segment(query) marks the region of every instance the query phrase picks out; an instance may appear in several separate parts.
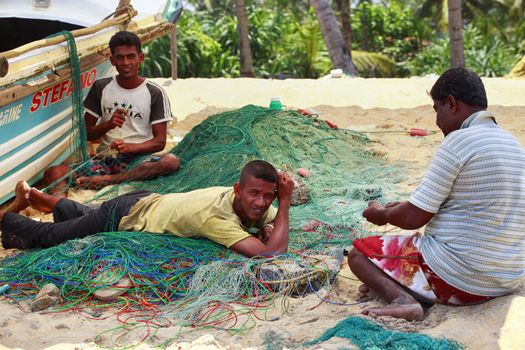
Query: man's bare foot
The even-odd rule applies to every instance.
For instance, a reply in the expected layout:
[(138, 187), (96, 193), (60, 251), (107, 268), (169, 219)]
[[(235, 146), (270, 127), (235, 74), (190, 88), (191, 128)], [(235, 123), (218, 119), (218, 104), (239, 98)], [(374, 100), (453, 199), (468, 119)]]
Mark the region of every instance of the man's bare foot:
[(363, 315), (367, 315), (371, 314), (379, 316), (389, 316), (397, 318), (401, 318), (405, 319), (409, 321), (418, 320), (422, 320), (424, 317), (424, 311), (422, 307), (418, 302), (414, 300), (410, 302), (407, 300), (404, 301), (399, 299), (396, 299), (391, 303), (383, 307), (368, 308), (362, 311)]
[(15, 189), (15, 199), (11, 205), (5, 210), (9, 212), (13, 212), (17, 213), (24, 209), (26, 209), (29, 205), (27, 195), (31, 189), (31, 188), (27, 182), (22, 180), (16, 184)]
[(57, 202), (61, 199), (53, 196), (49, 194), (44, 193), (37, 189), (31, 188), (28, 194), (28, 201), (31, 207), (39, 211), (44, 213), (48, 213), (52, 212)]
[(112, 176), (110, 175), (97, 175), (99, 176), (83, 177), (79, 177), (76, 181), (77, 185), (81, 188), (92, 189), (96, 190), (108, 185), (112, 184)]
[(377, 292), (369, 287), (365, 284), (363, 284), (359, 286), (358, 291), (359, 291), (358, 298), (359, 301), (363, 302), (375, 300), (379, 300), (381, 297)]

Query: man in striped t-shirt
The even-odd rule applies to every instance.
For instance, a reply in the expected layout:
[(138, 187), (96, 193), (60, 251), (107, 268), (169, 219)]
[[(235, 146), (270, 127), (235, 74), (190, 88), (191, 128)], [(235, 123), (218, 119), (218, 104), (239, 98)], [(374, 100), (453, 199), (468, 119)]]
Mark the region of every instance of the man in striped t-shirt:
[(450, 68), (438, 79), (430, 92), (436, 113), (437, 124), (445, 136), (423, 181), (407, 201), (383, 204), (372, 201), (362, 215), (369, 221), (377, 225), (391, 224), (404, 229), (416, 229), (427, 225), (423, 235), (388, 235), (354, 240), (348, 260), (352, 271), (364, 283), (359, 289), (362, 300), (381, 297), (388, 302), (387, 306), (364, 309), (365, 314), (387, 315), (412, 320), (424, 318), (424, 312), (421, 303), (431, 304), (435, 302), (452, 305), (465, 305), (478, 303), (511, 293), (518, 288), (525, 271), (525, 151), (515, 138), (498, 126), (492, 113), (486, 111), (487, 99), (482, 81), (475, 73), (463, 68)]

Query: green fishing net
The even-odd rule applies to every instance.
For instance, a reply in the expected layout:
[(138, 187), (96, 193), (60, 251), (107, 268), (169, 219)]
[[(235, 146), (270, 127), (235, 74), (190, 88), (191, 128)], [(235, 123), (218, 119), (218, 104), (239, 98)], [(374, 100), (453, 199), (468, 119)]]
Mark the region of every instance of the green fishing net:
[[(69, 241), (52, 248), (31, 250), (0, 261), (0, 282), (10, 286), (5, 296), (16, 302), (30, 301), (44, 284), (53, 283), (60, 289), (63, 300), (54, 310), (80, 310), (95, 318), (110, 306), (127, 316), (118, 317), (127, 321), (119, 332), (128, 332), (138, 324), (150, 327), (163, 327), (159, 320), (176, 319), (179, 326), (208, 327), (237, 330), (253, 327), (253, 322), (239, 322), (239, 316), (265, 319), (267, 312), (287, 291), (275, 291), (259, 279), (256, 273), (258, 266), (269, 259), (248, 259), (212, 242), (202, 239), (183, 239), (168, 235), (158, 235), (136, 232), (109, 232)], [(93, 198), (93, 202), (104, 200), (131, 190), (145, 189), (157, 193), (184, 192), (211, 186), (232, 186), (238, 179), (240, 170), (249, 160), (262, 159), (295, 176), (301, 188), (309, 190), (311, 199), (307, 202), (291, 208), (289, 253), (274, 260), (291, 260), (307, 266), (306, 257), (322, 253), (342, 257), (342, 251), (349, 248), (354, 238), (368, 235), (369, 231), (361, 215), (369, 200), (388, 200), (384, 194), (395, 193), (396, 185), (403, 177), (404, 169), (375, 156), (366, 148), (369, 141), (363, 134), (343, 129), (333, 129), (313, 116), (305, 116), (293, 111), (275, 111), (251, 105), (240, 109), (211, 116), (191, 130), (171, 152), (181, 158), (182, 166), (176, 173), (148, 181), (132, 182), (106, 188)], [(93, 297), (93, 290), (108, 286), (123, 277), (129, 278), (131, 287), (119, 298), (110, 302), (101, 301)], [(299, 168), (305, 169), (310, 175), (302, 178), (296, 174)], [(334, 276), (322, 280), (328, 289)], [(107, 280), (96, 279), (100, 274), (113, 275)]]

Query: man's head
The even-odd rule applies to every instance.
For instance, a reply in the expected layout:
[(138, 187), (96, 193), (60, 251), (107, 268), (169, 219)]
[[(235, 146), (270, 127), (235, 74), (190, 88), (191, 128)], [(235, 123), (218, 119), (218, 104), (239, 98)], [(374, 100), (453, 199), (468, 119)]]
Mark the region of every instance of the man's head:
[(138, 36), (132, 32), (122, 31), (113, 35), (110, 39), (109, 45), (111, 53), (110, 60), (117, 70), (121, 79), (128, 80), (137, 78), (140, 64), (144, 61), (144, 55), (141, 48), (141, 42)]
[(451, 132), (459, 129), (464, 120), (474, 112), (486, 109), (488, 104), (484, 86), (479, 76), (472, 71), (461, 67), (456, 67), (449, 69), (442, 74), (431, 89), (430, 94), (434, 102), (434, 109), (436, 112), (436, 122), (438, 126), (443, 132), (445, 136)]
[(248, 163), (242, 169), (239, 182), (234, 185), (235, 200), (234, 201), (234, 210), (243, 222), (254, 222), (260, 220), (264, 214), (268, 210), (276, 195), (279, 182), (279, 176), (277, 170), (268, 162), (261, 160), (256, 160)]

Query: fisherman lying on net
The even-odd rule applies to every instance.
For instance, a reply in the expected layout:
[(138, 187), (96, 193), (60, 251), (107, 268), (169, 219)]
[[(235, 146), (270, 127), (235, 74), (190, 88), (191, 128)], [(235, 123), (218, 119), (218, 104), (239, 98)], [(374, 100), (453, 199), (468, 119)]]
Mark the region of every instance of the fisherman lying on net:
[(482, 81), (475, 73), (463, 68), (450, 68), (436, 81), (430, 93), (434, 103), (437, 124), (445, 136), (424, 179), (407, 201), (382, 204), (372, 201), (362, 215), (369, 221), (377, 225), (391, 224), (404, 229), (417, 229), (427, 225), (423, 235), (385, 235), (353, 240), (354, 249), (349, 253), (348, 262), (355, 275), (364, 283), (359, 289), (363, 301), (381, 296), (389, 305), (364, 309), (365, 314), (385, 315), (413, 320), (423, 319), (424, 313), (421, 303), (430, 304), (467, 305), (480, 303), (518, 290), (525, 271), (525, 151), (514, 137), (497, 125), (493, 114), (487, 111), (487, 98)]
[(117, 76), (98, 79), (93, 85), (84, 101), (86, 132), (89, 141), (101, 140), (95, 157), (84, 164), (64, 164), (45, 169), (44, 180), (48, 186), (56, 183), (49, 193), (58, 197), (65, 197), (68, 186), (64, 178), (70, 176), (77, 186), (84, 188), (98, 189), (104, 186), (128, 181), (149, 179), (169, 174), (179, 169), (180, 161), (174, 154), (157, 155), (137, 164), (139, 155), (150, 155), (165, 149), (167, 133), (167, 124), (173, 119), (167, 94), (159, 85), (139, 75), (139, 67), (144, 58), (139, 37), (132, 32), (122, 31), (111, 36), (109, 43), (111, 62), (118, 72)]
[[(162, 195), (144, 191), (131, 192), (114, 198), (103, 203), (97, 210), (65, 198), (57, 198), (39, 191), (22, 182), (17, 185), (15, 202), (4, 212), (0, 211), (3, 247), (23, 249), (53, 246), (68, 240), (102, 232), (121, 231), (141, 231), (153, 233), (169, 233), (181, 237), (205, 237), (248, 257), (259, 255), (267, 256), (286, 253), (288, 246), (289, 212), (293, 182), (287, 175), (278, 172), (271, 164), (261, 160), (256, 160), (246, 164), (242, 170), (239, 182), (232, 187), (212, 187), (184, 193), (175, 193)], [(48, 210), (53, 212), (54, 222), (39, 222), (16, 213), (29, 205), (39, 210)], [(271, 205), (277, 196), (280, 208), (275, 208)], [(248, 229), (255, 229), (256, 235), (250, 235)]]

